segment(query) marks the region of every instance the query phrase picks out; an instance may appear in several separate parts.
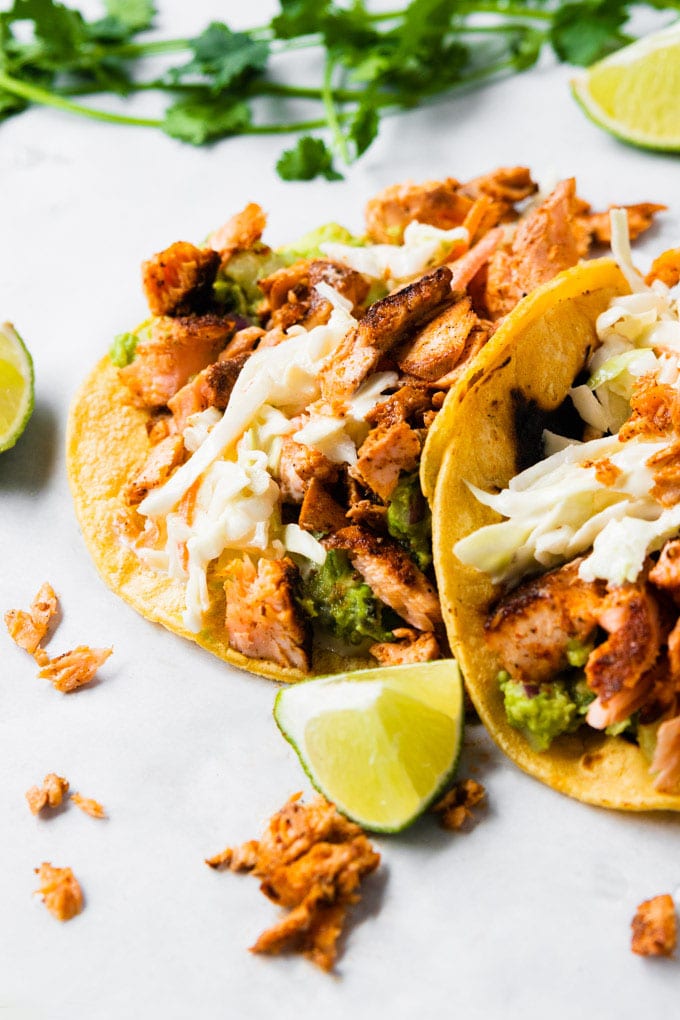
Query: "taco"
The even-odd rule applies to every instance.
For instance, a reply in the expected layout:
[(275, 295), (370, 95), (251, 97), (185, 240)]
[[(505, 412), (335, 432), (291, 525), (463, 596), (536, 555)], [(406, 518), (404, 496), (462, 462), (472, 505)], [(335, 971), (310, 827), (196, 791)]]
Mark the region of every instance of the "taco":
[(676, 285), (680, 276), (680, 249), (659, 259), (645, 282), (633, 267), (625, 236), (625, 218), (613, 217), (615, 258), (580, 264), (535, 292), (514, 311), (463, 378), (436, 426), (449, 438), (440, 464), (433, 507), (434, 551), (444, 617), (453, 651), (460, 663), (472, 702), (497, 744), (522, 769), (563, 794), (597, 805), (630, 810), (680, 809), (680, 362), (680, 329)]
[[(267, 218), (260, 207), (251, 203), (199, 246), (179, 241), (144, 264), (142, 277), (151, 317), (135, 330), (119, 337), (82, 386), (70, 413), (67, 446), (68, 471), (79, 521), (93, 559), (107, 583), (139, 612), (241, 668), (285, 681), (369, 665), (429, 660), (448, 654), (432, 563), (430, 513), (419, 483), (422, 450), (430, 429), (455, 382), (524, 293), (575, 262), (602, 233), (601, 220), (576, 195), (573, 181), (562, 182), (544, 202), (532, 198), (537, 188), (525, 168), (508, 168), (463, 184), (454, 180), (389, 188), (368, 203), (366, 235), (360, 238), (331, 223), (288, 247), (273, 250), (261, 241)], [(657, 206), (636, 206), (640, 229), (647, 227)]]

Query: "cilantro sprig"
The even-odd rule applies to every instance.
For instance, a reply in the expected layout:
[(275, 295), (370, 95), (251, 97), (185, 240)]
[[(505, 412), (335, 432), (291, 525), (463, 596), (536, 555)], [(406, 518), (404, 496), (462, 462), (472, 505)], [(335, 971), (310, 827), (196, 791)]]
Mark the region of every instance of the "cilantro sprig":
[[(347, 165), (360, 157), (376, 139), (382, 116), (414, 107), (459, 88), (531, 67), (548, 47), (559, 61), (588, 65), (633, 40), (627, 29), (633, 0), (414, 0), (389, 12), (371, 12), (368, 0), (279, 0), (280, 10), (267, 25), (237, 32), (222, 22), (213, 22), (195, 37), (180, 39), (147, 38), (159, 17), (154, 0), (102, 0), (102, 16), (93, 20), (58, 0), (15, 0), (0, 16), (0, 122), (36, 103), (102, 121), (156, 128), (181, 141), (201, 145), (234, 135), (298, 133), (298, 141), (277, 160), (277, 171), (284, 180), (339, 179), (338, 163)], [(306, 87), (280, 83), (275, 70), (281, 55), (301, 47), (319, 51), (319, 84)], [(88, 97), (109, 93), (122, 97), (149, 90), (160, 92), (168, 100), (162, 118), (139, 117), (110, 110)], [(258, 118), (261, 97), (276, 97), (280, 120), (264, 122)], [(178, 59), (153, 79), (140, 74), (151, 58), (162, 56), (166, 64), (176, 54)], [(642, 5), (657, 10), (680, 10), (680, 0), (643, 0)], [(310, 107), (306, 120), (286, 113), (288, 103)], [(325, 128), (325, 138), (309, 133)]]

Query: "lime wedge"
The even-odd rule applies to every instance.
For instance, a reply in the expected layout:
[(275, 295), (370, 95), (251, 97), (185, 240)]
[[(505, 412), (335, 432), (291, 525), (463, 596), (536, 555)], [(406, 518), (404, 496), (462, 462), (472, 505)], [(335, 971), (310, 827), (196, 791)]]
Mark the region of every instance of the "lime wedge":
[(275, 700), (274, 717), (285, 738), (291, 743), (314, 786), (343, 813), (366, 829), (381, 832), (396, 832), (406, 827), (423, 811), (449, 782), (458, 763), (463, 733), (463, 690), (460, 672), (454, 659), (378, 668), (307, 681), (280, 690)]
[(34, 404), (34, 377), (32, 359), (22, 340), (10, 323), (0, 324), (0, 452), (12, 447), (24, 430), (33, 410)]
[(641, 147), (667, 151), (680, 151), (680, 21), (665, 29), (647, 36), (595, 64), (571, 82), (573, 95), (587, 114), (595, 123), (622, 140)]

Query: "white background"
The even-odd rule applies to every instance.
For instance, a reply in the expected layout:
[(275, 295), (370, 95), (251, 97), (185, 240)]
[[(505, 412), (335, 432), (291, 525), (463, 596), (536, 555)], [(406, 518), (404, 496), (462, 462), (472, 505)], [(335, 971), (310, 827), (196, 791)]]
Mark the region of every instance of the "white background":
[[(81, 643), (115, 646), (97, 684), (65, 697), (37, 678), (35, 664), (0, 632), (0, 1017), (27, 1020), (231, 1018), (368, 1017), (637, 1017), (667, 1011), (677, 1001), (680, 961), (638, 959), (629, 952), (629, 924), (637, 902), (680, 883), (677, 821), (669, 817), (614, 814), (573, 803), (524, 776), (497, 754), (479, 727), (470, 729), (463, 774), (475, 774), (487, 786), (489, 807), (470, 834), (444, 834), (428, 816), (403, 835), (376, 840), (385, 865), (367, 884), (334, 976), (325, 975), (302, 958), (254, 957), (246, 949), (277, 914), (251, 878), (211, 872), (202, 858), (258, 833), (293, 790), (309, 788), (293, 754), (270, 717), (275, 684), (236, 671), (142, 619), (108, 591), (90, 563), (76, 524), (65, 475), (63, 447), (67, 410), (75, 389), (114, 336), (145, 317), (138, 270), (142, 259), (178, 239), (198, 240), (249, 201), (259, 201), (270, 215), (266, 240), (279, 245), (332, 218), (360, 232), (363, 204), (375, 191), (398, 180), (473, 176), (501, 165), (527, 164), (543, 180), (575, 174), (581, 194), (599, 208), (613, 202), (660, 201), (671, 207), (638, 249), (640, 266), (680, 239), (679, 163), (676, 158), (635, 151), (602, 134), (583, 116), (568, 94), (569, 70), (548, 62), (524, 75), (383, 123), (379, 142), (343, 182), (282, 183), (272, 165), (288, 139), (234, 139), (201, 151), (146, 130), (102, 125), (34, 109), (0, 126), (0, 317), (14, 321), (34, 352), (37, 408), (17, 448), (0, 456), (0, 609), (27, 607), (42, 581), (50, 580), (59, 594), (64, 615), (49, 648), (52, 655)], [(266, 22), (271, 5), (165, 0), (158, 24), (164, 36), (195, 33), (217, 16), (241, 25)], [(31, 817), (22, 794), (51, 770), (107, 806), (109, 821), (94, 821), (72, 807), (49, 819)], [(69, 924), (58, 924), (32, 894), (37, 882), (32, 869), (44, 860), (74, 868), (86, 895), (86, 910)]]

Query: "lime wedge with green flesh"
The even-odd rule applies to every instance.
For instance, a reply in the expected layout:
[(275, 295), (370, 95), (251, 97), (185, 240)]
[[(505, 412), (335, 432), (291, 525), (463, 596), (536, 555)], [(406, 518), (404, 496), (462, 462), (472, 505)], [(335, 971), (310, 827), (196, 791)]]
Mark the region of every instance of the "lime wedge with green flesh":
[(665, 151), (680, 151), (680, 21), (663, 30), (649, 35), (622, 49), (594, 65), (571, 82), (573, 95), (587, 114), (595, 123), (622, 140), (641, 147)]
[(12, 447), (24, 430), (33, 410), (34, 404), (34, 377), (32, 359), (22, 340), (10, 323), (0, 324), (0, 452)]
[(313, 785), (342, 812), (368, 830), (395, 833), (413, 822), (449, 783), (457, 767), (462, 741), (464, 712), (463, 689), (459, 668), (454, 660), (439, 661), (378, 668), (306, 681), (280, 690), (275, 700), (274, 715), (280, 730), (294, 748)]

